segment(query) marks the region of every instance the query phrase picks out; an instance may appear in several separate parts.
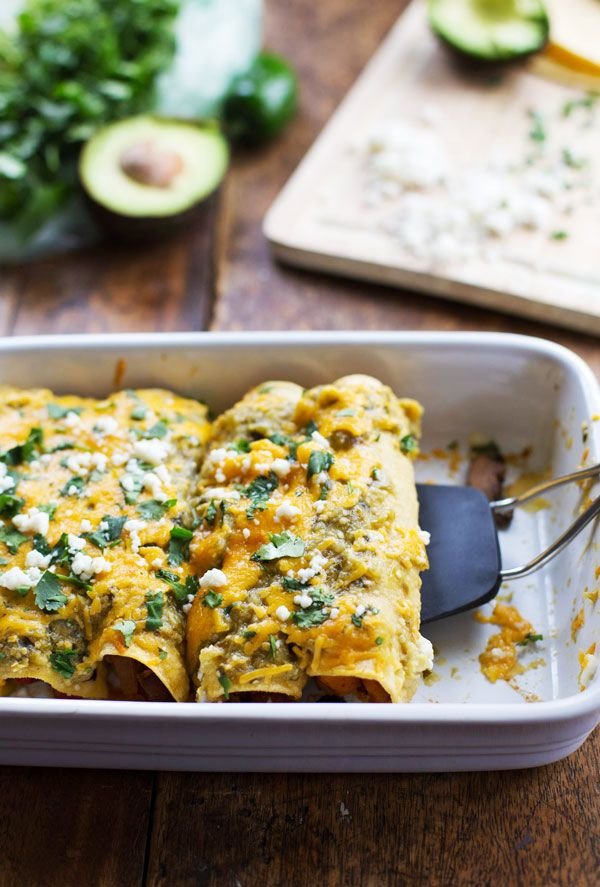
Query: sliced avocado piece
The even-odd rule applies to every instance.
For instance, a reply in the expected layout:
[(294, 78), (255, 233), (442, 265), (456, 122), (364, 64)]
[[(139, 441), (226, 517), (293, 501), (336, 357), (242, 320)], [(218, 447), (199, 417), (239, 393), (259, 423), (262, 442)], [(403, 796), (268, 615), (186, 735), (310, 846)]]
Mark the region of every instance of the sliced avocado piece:
[(114, 232), (133, 237), (161, 232), (188, 218), (219, 185), (226, 171), (229, 155), (227, 142), (215, 123), (199, 123), (144, 115), (122, 120), (102, 128), (84, 145), (79, 162), (79, 176), (81, 184), (99, 221)]
[(503, 61), (519, 58), (540, 50), (547, 43), (549, 32), (549, 20), (544, 3), (539, 0), (428, 0), (428, 14), (431, 27), (438, 36), (455, 50), (474, 58), (491, 61)]

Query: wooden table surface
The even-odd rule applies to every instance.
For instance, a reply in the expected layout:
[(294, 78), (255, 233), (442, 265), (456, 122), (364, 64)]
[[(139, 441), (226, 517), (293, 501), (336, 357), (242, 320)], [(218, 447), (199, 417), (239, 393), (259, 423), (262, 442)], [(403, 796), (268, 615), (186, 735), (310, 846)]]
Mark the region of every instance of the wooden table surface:
[[(0, 768), (0, 884), (22, 887), (85, 885), (214, 885), (220, 887), (319, 885), (594, 885), (600, 884), (600, 730), (578, 752), (559, 764), (533, 770), (492, 773), (419, 775), (237, 775)], [(273, 264), (261, 232), (261, 220), (267, 207), (402, 9), (404, 0), (286, 0), (267, 0), (267, 43), (295, 61), (303, 83), (301, 113), (282, 139), (265, 150), (237, 158), (203, 225), (151, 250), (109, 246), (4, 271), (0, 277), (0, 334), (17, 334), (137, 331), (272, 329), (385, 329), (502, 330), (537, 335), (562, 343), (579, 353), (600, 373), (600, 344), (594, 339), (431, 298), (287, 269)]]

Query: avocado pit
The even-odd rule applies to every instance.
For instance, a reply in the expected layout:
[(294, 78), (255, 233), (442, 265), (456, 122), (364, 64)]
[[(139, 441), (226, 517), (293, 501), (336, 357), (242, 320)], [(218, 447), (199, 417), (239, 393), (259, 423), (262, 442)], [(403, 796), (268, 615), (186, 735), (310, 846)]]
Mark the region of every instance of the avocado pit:
[(182, 157), (174, 150), (156, 143), (157, 142), (147, 139), (128, 146), (122, 153), (120, 159), (120, 167), (127, 176), (142, 185), (160, 188), (167, 188), (171, 186), (175, 178), (182, 172), (184, 165)]

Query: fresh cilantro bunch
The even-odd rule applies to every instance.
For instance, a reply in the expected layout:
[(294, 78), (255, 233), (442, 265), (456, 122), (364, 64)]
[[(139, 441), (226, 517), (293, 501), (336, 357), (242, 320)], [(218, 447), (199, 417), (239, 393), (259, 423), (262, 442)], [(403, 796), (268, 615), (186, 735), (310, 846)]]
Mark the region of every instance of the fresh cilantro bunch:
[(76, 160), (81, 145), (101, 124), (151, 109), (156, 78), (171, 62), (176, 48), (171, 26), (181, 0), (29, 0), (18, 19), (18, 29), (15, 35), (0, 34), (0, 219), (14, 224), (23, 239), (31, 235), (63, 202), (70, 193), (76, 178)]

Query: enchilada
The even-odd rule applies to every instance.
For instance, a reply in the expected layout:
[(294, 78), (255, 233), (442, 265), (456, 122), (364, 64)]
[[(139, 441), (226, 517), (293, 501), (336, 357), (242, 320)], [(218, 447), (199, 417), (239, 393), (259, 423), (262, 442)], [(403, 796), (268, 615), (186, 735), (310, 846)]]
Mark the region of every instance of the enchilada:
[(22, 391), (7, 387), (0, 389), (0, 425), (3, 431), (0, 458), (0, 675), (5, 691), (28, 692), (29, 681), (43, 682), (36, 690), (89, 698), (187, 699), (189, 687), (183, 652), (185, 614), (182, 608), (195, 587), (187, 559), (190, 532), (189, 492), (209, 429), (206, 406), (160, 390), (122, 391), (102, 400), (55, 396), (47, 390)]

